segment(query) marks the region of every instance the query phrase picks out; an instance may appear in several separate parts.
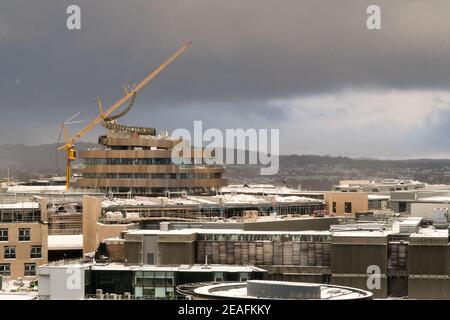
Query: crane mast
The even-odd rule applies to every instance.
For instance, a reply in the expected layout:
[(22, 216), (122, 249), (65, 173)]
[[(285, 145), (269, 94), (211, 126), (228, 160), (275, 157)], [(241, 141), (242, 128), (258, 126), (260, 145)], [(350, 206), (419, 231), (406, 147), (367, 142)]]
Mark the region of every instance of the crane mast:
[(131, 98), (134, 98), (137, 92), (143, 88), (174, 61), (190, 46), (191, 42), (189, 41), (182, 46), (164, 62), (158, 67), (151, 72), (139, 83), (126, 90), (126, 94), (109, 107), (106, 111), (103, 111), (102, 105), (99, 99), (98, 103), (100, 114), (72, 137), (68, 137), (66, 127), (64, 127), (64, 131), (66, 139), (66, 143), (57, 149), (60, 150), (66, 150), (66, 191), (68, 191), (70, 186), (71, 170), (71, 163), (76, 160), (77, 154), (74, 145), (75, 141), (79, 139), (89, 132), (105, 119), (113, 112)]

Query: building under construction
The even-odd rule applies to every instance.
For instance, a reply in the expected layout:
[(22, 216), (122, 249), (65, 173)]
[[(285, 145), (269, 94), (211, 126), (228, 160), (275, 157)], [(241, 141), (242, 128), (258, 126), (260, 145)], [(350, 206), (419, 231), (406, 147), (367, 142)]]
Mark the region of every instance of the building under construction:
[[(105, 193), (110, 193), (136, 195), (162, 195), (174, 192), (192, 194), (211, 194), (227, 183), (222, 177), (224, 167), (206, 164), (205, 158), (210, 159), (215, 156), (213, 150), (207, 151), (207, 157), (204, 149), (194, 150), (191, 146), (186, 147), (187, 142), (177, 139), (173, 139), (164, 134), (157, 135), (155, 128), (149, 128), (119, 124), (117, 120), (127, 114), (134, 104), (137, 93), (147, 85), (182, 54), (192, 44), (188, 42), (182, 46), (163, 63), (147, 75), (138, 83), (124, 86), (125, 94), (107, 109), (103, 109), (101, 99), (97, 100), (100, 114), (72, 137), (68, 136), (66, 127), (76, 116), (70, 118), (62, 124), (65, 136), (66, 143), (58, 149), (66, 151), (66, 190), (71, 187), (70, 181), (72, 177), (71, 163), (77, 159), (74, 143), (101, 123), (107, 129), (107, 134), (99, 138), (99, 142), (104, 148), (87, 150), (80, 154), (85, 163), (75, 172), (82, 176), (75, 182), (74, 187), (79, 190), (90, 191), (94, 190)], [(123, 110), (115, 114), (112, 113), (125, 104), (129, 103)], [(174, 154), (174, 148), (180, 144), (184, 145), (178, 150)], [(178, 164), (177, 160), (184, 160), (182, 165)]]
[[(75, 188), (83, 190), (95, 190), (105, 193), (140, 195), (164, 195), (169, 193), (206, 194), (214, 194), (218, 189), (226, 184), (226, 180), (221, 177), (225, 169), (221, 166), (201, 164), (183, 165), (174, 163), (172, 156), (173, 149), (181, 140), (171, 138), (165, 135), (145, 135), (139, 133), (149, 133), (145, 130), (137, 129), (133, 132), (121, 126), (117, 130), (109, 129), (107, 135), (101, 137), (99, 142), (105, 146), (101, 149), (92, 149), (81, 152), (81, 157), (84, 161), (84, 165), (75, 171), (82, 176), (75, 181)], [(196, 163), (193, 159), (192, 163)]]

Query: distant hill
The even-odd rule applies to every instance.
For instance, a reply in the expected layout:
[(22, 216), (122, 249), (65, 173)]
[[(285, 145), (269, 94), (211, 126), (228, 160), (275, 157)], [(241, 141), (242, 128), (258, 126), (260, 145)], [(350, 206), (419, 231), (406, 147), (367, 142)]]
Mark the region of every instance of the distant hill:
[(271, 176), (260, 176), (258, 166), (228, 165), (226, 175), (230, 183), (265, 183), (281, 185), (285, 178), (288, 186), (296, 188), (300, 186), (304, 189), (319, 190), (328, 190), (340, 180), (347, 179), (370, 179), (385, 178), (410, 179), (435, 184), (450, 184), (450, 159), (379, 160), (375, 159), (358, 159), (338, 156), (298, 155), (285, 155), (280, 157), (280, 168), (278, 174)]
[[(252, 165), (227, 165), (225, 177), (232, 183), (266, 183), (280, 185), (285, 178), (288, 186), (296, 188), (300, 185), (303, 189), (328, 190), (340, 180), (345, 179), (365, 179), (388, 178), (411, 179), (418, 180), (429, 183), (441, 183), (450, 184), (450, 159), (435, 160), (429, 159), (395, 160), (360, 159), (336, 156), (300, 155), (285, 155), (280, 157), (280, 169), (277, 175), (271, 176), (260, 176), (258, 166)], [(0, 144), (0, 177), (6, 177), (8, 167), (12, 177), (21, 180), (46, 176), (63, 175), (65, 168), (65, 152), (55, 152), (59, 144), (48, 144), (35, 146)], [(97, 144), (80, 142), (75, 145), (78, 151), (99, 146)]]
[[(62, 144), (58, 144), (47, 144), (34, 146), (24, 145), (14, 145), (8, 144), (0, 145), (0, 177), (6, 177), (8, 168), (9, 168), (11, 177), (20, 180), (24, 180), (46, 176), (62, 175), (65, 171), (65, 155), (64, 151), (57, 151), (57, 148)], [(77, 151), (79, 151), (98, 146), (97, 144), (80, 142), (75, 144)]]

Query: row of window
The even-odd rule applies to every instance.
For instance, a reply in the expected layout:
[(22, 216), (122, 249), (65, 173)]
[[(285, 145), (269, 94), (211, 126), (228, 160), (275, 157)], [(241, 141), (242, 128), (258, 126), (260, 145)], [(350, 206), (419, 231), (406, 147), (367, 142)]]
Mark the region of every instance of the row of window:
[[(318, 242), (327, 243), (331, 242), (331, 235), (321, 234), (244, 234), (240, 233), (232, 234), (204, 233), (199, 233), (197, 236), (197, 240), (202, 241), (216, 241), (239, 242), (251, 243), (258, 242), (266, 241), (275, 242)], [(206, 243), (199, 243), (199, 245), (206, 245)]]
[(208, 179), (221, 178), (221, 173), (210, 173), (212, 174), (204, 173), (83, 173), (83, 178), (88, 179)]
[[(348, 214), (352, 213), (352, 203), (350, 202), (345, 202), (344, 205), (344, 211), (347, 215)], [(337, 204), (336, 202), (332, 202), (332, 211), (333, 213), (337, 213)]]
[[(18, 240), (21, 241), (30, 241), (31, 233), (30, 228), (19, 228)], [(4, 228), (0, 229), (0, 241), (9, 241), (9, 233), (7, 228)]]
[(172, 160), (172, 158), (84, 158), (84, 165), (172, 165), (170, 164), (186, 165), (187, 167), (195, 165), (206, 165), (215, 163), (214, 158), (205, 158), (207, 157), (201, 159), (197, 157), (194, 161), (188, 158), (176, 158), (175, 163)]
[(87, 165), (168, 165), (172, 164), (171, 158), (85, 158), (83, 162)]
[(184, 191), (188, 193), (201, 193), (205, 192), (208, 193), (214, 190), (214, 188), (193, 187), (189, 188), (190, 187), (182, 188), (156, 188), (134, 187), (133, 188), (127, 187), (99, 187), (98, 190), (105, 193), (130, 193), (130, 192), (134, 195), (162, 194), (164, 194), (167, 192), (182, 192)]
[[(16, 259), (16, 246), (4, 246), (4, 259)], [(30, 258), (42, 258), (42, 247), (40, 246), (34, 245), (30, 247)]]
[(31, 211), (27, 212), (19, 211), (20, 212), (14, 211), (4, 211), (0, 213), (0, 221), (3, 222), (36, 222), (40, 221), (40, 217), (41, 217), (39, 209), (35, 211)]
[[(24, 275), (27, 276), (35, 276), (36, 274), (36, 264), (34, 263), (25, 263), (24, 266)], [(11, 274), (11, 265), (8, 263), (2, 263), (4, 264), (0, 264), (0, 275), (3, 276), (10, 276)]]

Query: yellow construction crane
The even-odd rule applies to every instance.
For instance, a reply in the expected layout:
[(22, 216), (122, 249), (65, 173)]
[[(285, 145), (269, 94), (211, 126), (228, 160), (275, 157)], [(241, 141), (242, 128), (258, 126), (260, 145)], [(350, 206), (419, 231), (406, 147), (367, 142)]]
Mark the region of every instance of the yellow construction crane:
[(94, 119), (82, 129), (72, 137), (68, 137), (66, 125), (65, 127), (63, 123), (63, 127), (66, 143), (62, 146), (57, 149), (60, 150), (66, 150), (66, 191), (69, 190), (71, 174), (71, 163), (76, 160), (76, 151), (74, 147), (75, 141), (79, 139), (108, 117), (111, 113), (122, 105), (128, 100), (135, 97), (136, 93), (144, 87), (160, 73), (182, 54), (190, 46), (191, 42), (189, 41), (179, 48), (176, 52), (157, 68), (151, 72), (139, 83), (130, 87), (125, 88), (125, 95), (112, 105), (104, 112), (100, 99), (97, 100), (100, 112), (100, 115)]

